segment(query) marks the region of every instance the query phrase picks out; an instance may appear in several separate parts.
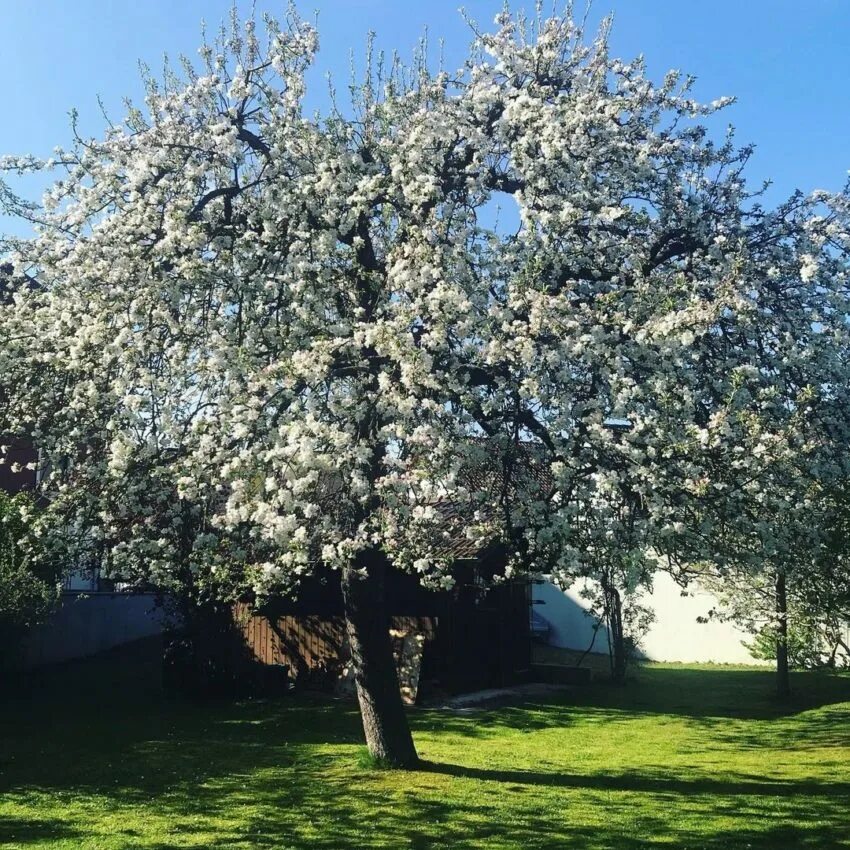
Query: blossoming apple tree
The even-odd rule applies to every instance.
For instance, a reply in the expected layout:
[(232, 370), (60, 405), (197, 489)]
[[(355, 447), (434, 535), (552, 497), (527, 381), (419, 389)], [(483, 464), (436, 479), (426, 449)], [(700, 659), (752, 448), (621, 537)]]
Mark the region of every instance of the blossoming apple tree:
[(750, 231), (771, 236), (750, 239), (748, 313), (737, 318), (728, 350), (734, 361), (716, 362), (711, 370), (731, 369), (735, 375), (723, 421), (736, 420), (738, 437), (719, 448), (711, 487), (722, 496), (705, 501), (704, 509), (713, 516), (704, 525), (711, 539), (707, 578), (727, 604), (725, 613), (752, 629), (766, 627), (775, 634), (778, 693), (789, 693), (788, 652), (789, 611), (817, 610), (824, 621), (847, 617), (850, 580), (845, 519), (850, 466), (847, 450), (850, 391), (848, 384), (848, 209), (847, 196), (818, 193), (807, 199), (797, 194), (770, 214), (757, 210)]
[[(314, 30), (291, 12), (283, 24), (250, 22), (200, 50), (200, 62), (147, 81), (146, 103), (97, 138), (80, 138), (49, 160), (6, 158), (7, 171), (64, 170), (38, 207), (3, 189), (3, 204), (34, 223), (35, 236), (3, 243), (19, 282), (13, 304), (0, 310), (0, 377), (7, 395), (0, 430), (33, 438), (47, 462), (44, 484), (59, 543), (94, 539), (116, 572), (142, 576), (167, 590), (216, 596), (288, 592), (319, 563), (339, 570), (367, 743), (374, 755), (404, 766), (417, 760), (396, 684), (382, 593), (386, 569), (408, 570), (432, 587), (452, 585), (447, 534), (507, 543), (506, 571), (543, 568), (566, 579), (588, 572), (621, 531), (619, 515), (605, 506), (629, 493), (631, 561), (707, 554), (706, 513), (695, 506), (703, 496), (747, 476), (760, 455), (749, 451), (731, 483), (719, 474), (718, 457), (763, 423), (759, 404), (743, 402), (735, 383), (752, 365), (739, 357), (736, 333), (758, 314), (760, 257), (774, 238), (771, 221), (755, 208), (740, 173), (751, 151), (711, 140), (698, 121), (726, 104), (694, 102), (689, 79), (672, 73), (655, 86), (641, 64), (609, 57), (606, 28), (590, 42), (569, 17), (531, 20), (500, 13), (493, 32), (475, 32), (471, 58), (456, 72), (375, 61), (350, 103), (311, 117), (304, 108), (305, 76), (319, 45)], [(618, 439), (604, 422), (627, 416), (631, 430)], [(449, 502), (463, 527), (447, 529), (439, 505)], [(472, 484), (481, 468), (497, 469), (489, 487)], [(516, 227), (498, 217), (497, 206), (516, 211)], [(798, 265), (792, 285), (802, 285), (809, 266)]]

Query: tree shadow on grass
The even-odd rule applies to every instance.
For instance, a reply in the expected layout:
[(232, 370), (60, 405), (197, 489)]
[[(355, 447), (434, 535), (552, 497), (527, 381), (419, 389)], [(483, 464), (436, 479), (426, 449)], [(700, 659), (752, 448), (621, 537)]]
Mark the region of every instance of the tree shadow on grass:
[[(142, 830), (147, 812), (167, 822), (172, 836), (116, 837), (113, 846), (168, 850), (189, 846), (221, 850), (265, 848), (411, 848), (466, 847), (598, 850), (680, 847), (691, 850), (750, 847), (759, 850), (838, 847), (849, 830), (849, 782), (772, 781), (762, 777), (671, 768), (608, 775), (496, 769), (431, 762), (420, 773), (379, 776), (357, 769), (355, 757), (363, 736), (355, 705), (302, 697), (266, 701), (193, 703), (165, 699), (158, 685), (158, 666), (131, 663), (118, 655), (109, 663), (94, 661), (36, 677), (0, 711), (0, 785), (11, 790), (12, 803), (33, 808), (36, 818), (0, 820), (0, 842), (50, 846), (64, 839), (85, 848), (84, 814), (67, 826), (58, 801), (98, 796), (100, 805), (140, 814)], [(772, 697), (770, 672), (647, 668), (625, 690), (603, 685), (574, 689), (552, 704), (537, 703), (461, 715), (437, 711), (415, 711), (410, 715), (414, 733), (459, 741), (568, 726), (580, 720), (590, 734), (604, 735), (642, 715), (679, 715), (698, 728), (688, 747), (716, 741), (736, 747), (839, 746), (846, 741), (846, 710), (823, 707), (850, 699), (850, 679), (804, 676), (797, 681), (799, 696), (791, 706), (778, 706)], [(57, 817), (53, 821), (31, 804), (32, 792), (45, 795)], [(567, 756), (563, 766), (582, 767)]]
[(796, 691), (790, 700), (780, 701), (773, 696), (770, 671), (709, 669), (646, 668), (625, 688), (602, 684), (571, 688), (544, 701), (519, 700), (520, 704), (458, 712), (439, 709), (421, 709), (410, 716), (414, 732), (435, 730), (471, 739), (493, 737), (508, 729), (528, 732), (566, 727), (576, 722), (610, 731), (616, 724), (628, 724), (640, 717), (662, 716), (680, 718), (715, 741), (744, 749), (775, 747), (806, 749), (814, 747), (850, 746), (850, 734), (844, 709), (829, 709), (831, 705), (850, 701), (850, 676), (821, 673), (798, 674)]
[(80, 831), (74, 827), (60, 821), (35, 818), (25, 818), (0, 815), (0, 847), (4, 847), (14, 842), (29, 843), (65, 840), (82, 836)]
[[(215, 778), (224, 772), (294, 764), (314, 745), (361, 745), (362, 730), (355, 704), (302, 696), (265, 701), (195, 703), (165, 698), (160, 684), (158, 645), (143, 644), (98, 658), (35, 674), (0, 711), (0, 759), (0, 788), (33, 786), (143, 795), (193, 779)], [(549, 703), (529, 703), (461, 715), (435, 710), (416, 710), (409, 715), (414, 733), (471, 739), (499, 737), (505, 730), (525, 732), (563, 728), (580, 721), (590, 734), (611, 732), (615, 724), (630, 724), (636, 716), (658, 714), (683, 716), (702, 733), (682, 744), (699, 748), (704, 740), (747, 749), (771, 747), (797, 749), (850, 745), (845, 711), (824, 709), (800, 716), (802, 710), (850, 699), (850, 677), (813, 675), (798, 677), (796, 703), (779, 706), (771, 695), (771, 671), (650, 667), (639, 671), (639, 678), (625, 689), (603, 685), (573, 689)]]
[[(467, 778), (483, 784), (473, 791), (468, 788), (448, 799), (437, 795), (444, 786), (427, 782), (427, 775), (396, 774), (398, 782), (410, 787), (394, 794), (368, 774), (354, 770), (346, 776), (302, 776), (290, 783), (257, 782), (250, 791), (253, 810), (250, 822), (228, 826), (206, 847), (222, 850), (269, 848), (412, 848), (416, 850), (471, 847), (507, 850), (520, 847), (541, 850), (631, 850), (678, 847), (693, 850), (791, 850), (839, 848), (846, 831), (845, 788), (824, 799), (807, 795), (824, 789), (801, 784), (796, 795), (786, 788), (776, 795), (772, 784), (747, 782), (678, 783), (653, 775), (617, 777), (615, 783), (595, 782), (593, 777), (561, 777), (522, 771), (495, 771), (429, 764), (431, 777)], [(220, 804), (220, 792), (200, 788), (197, 812)], [(180, 842), (151, 845), (151, 850), (176, 850)], [(187, 814), (182, 807), (174, 812), (175, 820)], [(517, 801), (506, 809), (505, 800), (511, 796)], [(723, 817), (707, 824), (706, 816)]]
[(635, 713), (655, 713), (693, 718), (720, 717), (760, 720), (787, 717), (835, 703), (850, 701), (850, 675), (821, 671), (792, 672), (792, 695), (782, 700), (775, 696), (775, 675), (771, 669), (729, 669), (721, 666), (683, 667), (649, 665), (638, 668), (631, 682), (625, 688), (602, 684), (584, 689), (576, 689), (570, 696), (570, 704), (623, 709)]
[(728, 718), (708, 717), (691, 719), (690, 724), (701, 733), (694, 738), (695, 753), (700, 751), (697, 743), (700, 739), (712, 741), (716, 744), (732, 748), (737, 751), (773, 749), (790, 752), (814, 749), (850, 748), (850, 727), (847, 722), (847, 710), (825, 708), (815, 711), (745, 723), (730, 722)]
[(669, 792), (687, 795), (697, 794), (772, 797), (814, 797), (837, 798), (844, 801), (850, 800), (850, 783), (844, 782), (827, 783), (806, 781), (767, 781), (747, 777), (724, 779), (699, 778), (687, 779), (660, 774), (638, 773), (608, 774), (604, 775), (485, 769), (453, 764), (423, 761), (422, 769), (429, 772), (457, 777), (519, 785), (528, 785), (589, 790), (636, 792), (653, 794)]
[(774, 674), (768, 669), (731, 669), (720, 667), (661, 667), (652, 665), (638, 669), (626, 687), (616, 687), (604, 681), (566, 689), (543, 702), (517, 697), (515, 704), (462, 710), (420, 709), (410, 717), (415, 731), (437, 730), (472, 739), (493, 737), (505, 729), (531, 731), (566, 727), (577, 721), (585, 725), (597, 723), (610, 730), (613, 724), (632, 722), (636, 717), (657, 715), (682, 718), (716, 740), (749, 749), (777, 746), (804, 748), (849, 745), (850, 733), (845, 721), (833, 720), (827, 706), (850, 701), (850, 675), (824, 672), (793, 673), (794, 691), (790, 699), (780, 700), (774, 696)]

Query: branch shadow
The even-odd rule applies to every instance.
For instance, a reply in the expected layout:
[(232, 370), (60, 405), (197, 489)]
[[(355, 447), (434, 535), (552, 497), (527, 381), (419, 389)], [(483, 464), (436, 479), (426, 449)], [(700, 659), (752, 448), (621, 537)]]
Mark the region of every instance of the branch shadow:
[(548, 772), (486, 769), (447, 763), (423, 761), (420, 768), (428, 772), (462, 778), (505, 783), (516, 786), (523, 785), (610, 791), (637, 792), (650, 794), (671, 793), (686, 795), (720, 795), (778, 797), (798, 797), (802, 795), (850, 800), (850, 783), (844, 782), (826, 783), (806, 781), (798, 782), (753, 780), (743, 777), (739, 779), (719, 780), (705, 778), (687, 779), (646, 774), (611, 774), (605, 775), (552, 773)]
[(53, 842), (81, 837), (80, 831), (76, 828), (60, 821), (34, 818), (23, 818), (4, 815), (0, 815), (0, 847), (4, 847), (15, 842), (38, 843)]

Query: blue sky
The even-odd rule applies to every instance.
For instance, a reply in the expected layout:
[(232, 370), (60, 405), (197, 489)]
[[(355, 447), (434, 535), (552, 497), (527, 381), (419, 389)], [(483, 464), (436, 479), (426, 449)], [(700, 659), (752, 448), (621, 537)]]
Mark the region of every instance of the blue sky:
[[(723, 95), (737, 95), (739, 102), (725, 113), (725, 120), (736, 125), (739, 141), (756, 143), (757, 153), (749, 172), (752, 179), (773, 178), (770, 200), (776, 200), (796, 189), (838, 189), (844, 184), (850, 164), (850, 89), (847, 58), (850, 45), (850, 1), (838, 0), (595, 0), (590, 18), (594, 22), (610, 11), (614, 13), (613, 53), (627, 60), (642, 52), (655, 79), (672, 67), (697, 75), (696, 95), (707, 101)], [(231, 0), (37, 0), (0, 0), (0, 78), (4, 83), (3, 113), (0, 123), (0, 152), (48, 155), (54, 145), (69, 142), (68, 110), (77, 107), (85, 133), (97, 133), (103, 124), (95, 96), (101, 95), (115, 118), (122, 115), (122, 96), (139, 94), (137, 59), (158, 68), (163, 53), (196, 55), (202, 18), (210, 29), (229, 13)], [(447, 65), (459, 65), (470, 37), (455, 0), (305, 0), (297, 6), (308, 17), (318, 8), (321, 49), (318, 62), (321, 73), (330, 69), (342, 86), (347, 81), (350, 48), (361, 58), (367, 30), (376, 30), (379, 46), (408, 55), (427, 25), (432, 44), (444, 36)], [(463, 4), (474, 19), (488, 24), (501, 7), (501, 0), (468, 0)], [(258, 10), (283, 13), (284, 0), (257, 0)], [(513, 7), (532, 8), (534, 0), (518, 0)], [(247, 11), (251, 2), (237, 4)]]

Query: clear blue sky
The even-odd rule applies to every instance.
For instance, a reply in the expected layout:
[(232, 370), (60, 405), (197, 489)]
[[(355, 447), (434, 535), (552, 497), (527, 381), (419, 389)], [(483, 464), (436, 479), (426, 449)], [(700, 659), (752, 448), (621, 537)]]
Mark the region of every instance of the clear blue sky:
[[(698, 76), (696, 94), (707, 101), (723, 95), (737, 95), (739, 102), (724, 114), (738, 128), (738, 140), (758, 145), (750, 175), (755, 181), (770, 176), (776, 185), (769, 195), (773, 201), (796, 189), (841, 188), (850, 167), (850, 1), (836, 0), (594, 0), (592, 22), (614, 11), (613, 53), (627, 59), (643, 52), (654, 79), (673, 67)], [(139, 94), (137, 59), (158, 68), (162, 53), (196, 55), (201, 18), (205, 18), (210, 29), (229, 13), (229, 0), (0, 0), (0, 77), (5, 85), (0, 128), (0, 153), (49, 154), (54, 145), (69, 142), (67, 112), (77, 107), (85, 133), (96, 133), (102, 125), (95, 95), (101, 95), (115, 118), (122, 115), (121, 97)], [(453, 67), (461, 61), (470, 35), (452, 0), (305, 0), (297, 6), (308, 17), (318, 8), (321, 49), (318, 62), (321, 73), (329, 69), (343, 85), (347, 80), (350, 48), (361, 58), (367, 30), (375, 30), (379, 46), (408, 54), (427, 25), (432, 43), (444, 36), (447, 64)], [(490, 24), (502, 0), (467, 0), (463, 5), (477, 21)], [(257, 0), (258, 10), (283, 14), (285, 0)], [(533, 0), (517, 0), (513, 7), (533, 8)], [(239, 2), (240, 9), (250, 9), (250, 2)]]

